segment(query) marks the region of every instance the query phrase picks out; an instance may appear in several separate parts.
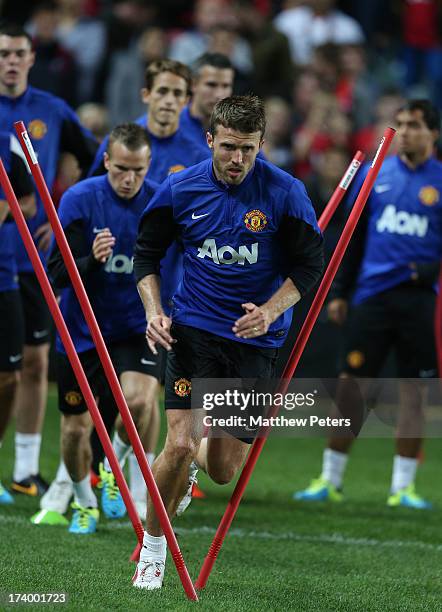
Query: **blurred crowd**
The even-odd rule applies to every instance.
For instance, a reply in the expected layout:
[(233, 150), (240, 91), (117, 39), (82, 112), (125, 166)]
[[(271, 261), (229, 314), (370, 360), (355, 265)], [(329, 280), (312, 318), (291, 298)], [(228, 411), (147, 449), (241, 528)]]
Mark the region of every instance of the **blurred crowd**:
[(136, 118), (146, 111), (140, 96), (145, 68), (152, 60), (167, 58), (177, 59), (189, 65), (205, 51), (220, 52), (228, 56), (236, 70), (235, 93), (254, 92), (265, 98), (268, 115), (265, 154), (270, 160), (303, 180), (318, 172), (330, 173), (334, 167), (338, 175), (352, 153), (359, 148), (371, 155), (386, 125), (393, 123), (395, 112), (405, 97), (425, 97), (442, 107), (442, 54), (440, 28), (442, 8), (437, 0), (287, 0), (194, 0), (164, 0), (160, 3), (146, 0), (58, 0), (28, 1), (0, 0), (0, 14), (2, 19), (22, 24), (33, 37), (37, 59), (30, 75), (30, 84), (62, 97), (78, 111), (82, 121), (100, 139), (116, 124)]

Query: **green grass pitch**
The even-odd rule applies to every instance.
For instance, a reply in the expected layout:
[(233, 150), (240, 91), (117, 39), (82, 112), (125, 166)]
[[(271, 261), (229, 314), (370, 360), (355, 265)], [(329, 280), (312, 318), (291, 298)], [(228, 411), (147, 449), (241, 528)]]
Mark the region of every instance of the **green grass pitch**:
[[(3, 598), (0, 610), (51, 609), (105, 611), (150, 610), (277, 611), (281, 610), (366, 612), (442, 610), (442, 443), (437, 438), (426, 442), (426, 459), (419, 472), (417, 490), (435, 503), (435, 510), (428, 512), (387, 508), (385, 504), (391, 473), (393, 440), (360, 440), (355, 447), (348, 467), (345, 488), (346, 501), (340, 505), (309, 505), (293, 502), (290, 495), (319, 473), (324, 440), (270, 439), (264, 450), (205, 590), (200, 595), (200, 603), (187, 602), (170, 557), (167, 566), (165, 584), (161, 592), (139, 592), (130, 585), (134, 567), (128, 560), (135, 544), (135, 536), (127, 519), (112, 522), (101, 519), (98, 534), (84, 537), (70, 535), (64, 527), (33, 526), (28, 519), (38, 508), (39, 501), (17, 496), (15, 506), (0, 506), (0, 593), (29, 593), (67, 592), (68, 604), (38, 606), (34, 605), (7, 607)], [(192, 577), (196, 576), (233, 487), (217, 487), (202, 475), (199, 482), (207, 495), (206, 500), (194, 500), (189, 509), (175, 525), (182, 551)], [(54, 393), (51, 389), (41, 461), (42, 475), (53, 478), (58, 461), (58, 417)], [(9, 484), (12, 467), (13, 434), (10, 430), (0, 453), (1, 464), (0, 476), (5, 484)]]

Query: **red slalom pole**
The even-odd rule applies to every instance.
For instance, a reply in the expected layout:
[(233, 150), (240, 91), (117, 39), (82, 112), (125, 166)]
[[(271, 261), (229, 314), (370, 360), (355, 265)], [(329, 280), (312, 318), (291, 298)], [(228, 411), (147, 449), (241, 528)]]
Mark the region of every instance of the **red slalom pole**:
[(7, 175), (2, 161), (0, 158), (0, 182), (24, 244), (37, 276), (47, 303), (64, 346), (69, 360), (79, 384), (81, 390), (96, 427), (99, 437), (113, 470), (123, 497), (127, 498), (126, 504), (136, 534), (139, 542), (143, 541), (143, 527), (133, 504), (130, 493), (118, 462), (114, 453), (110, 439), (98, 408), (66, 325), (34, 243)]
[(337, 207), (341, 201), (347, 190), (365, 158), (365, 154), (359, 150), (358, 150), (345, 172), (339, 184), (336, 188), (322, 214), (318, 222), (321, 231), (324, 231), (328, 225)]
[[(198, 599), (195, 589), (191, 580), (175, 535), (161, 497), (149, 466), (139, 437), (110, 358), (74, 260), (62, 228), (30, 139), (23, 122), (19, 121), (14, 124), (16, 132), (32, 173), (34, 179), (47, 216), (50, 222), (72, 284), (98, 353), (107, 379), (113, 394), (145, 481), (162, 529), (165, 535), (171, 554), (184, 589), (189, 599), (194, 600)], [(128, 496), (122, 495), (130, 516), (134, 514), (141, 528), (139, 543), (131, 557), (135, 560), (138, 556), (144, 532), (123, 476), (120, 469), (123, 489), (127, 490)], [(114, 472), (119, 488), (120, 484), (116, 473)], [(110, 448), (113, 454), (112, 444)]]
[[(297, 366), (335, 275), (344, 255), (361, 214), (395, 133), (395, 129), (387, 128), (383, 136), (366, 178), (363, 184), (323, 278), (297, 340), (291, 353), (277, 389), (278, 393), (286, 393), (288, 386)], [(210, 574), (226, 535), (229, 529), (260, 454), (270, 431), (271, 426), (266, 426), (261, 429), (251, 448), (242, 471), (202, 566), (195, 587), (200, 590), (206, 586)], [(267, 416), (270, 418), (278, 414), (280, 407), (273, 405)]]

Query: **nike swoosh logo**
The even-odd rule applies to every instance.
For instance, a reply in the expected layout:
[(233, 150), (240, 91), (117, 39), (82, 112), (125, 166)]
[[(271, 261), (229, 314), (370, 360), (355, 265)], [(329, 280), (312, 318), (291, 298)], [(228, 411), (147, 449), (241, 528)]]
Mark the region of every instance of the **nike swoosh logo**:
[(211, 213), (206, 213), (198, 215), (197, 215), (194, 213), (192, 213), (192, 219), (195, 220), (202, 218), (210, 214)]
[(141, 358), (141, 363), (144, 365), (151, 365), (155, 366), (156, 364), (156, 362), (154, 361), (150, 361), (143, 358)]
[(33, 483), (29, 486), (28, 487), (19, 485), (18, 483), (14, 483), (11, 485), (11, 489), (17, 492), (29, 495), (30, 496), (37, 496), (38, 494), (38, 489), (35, 483)]
[(16, 354), (18, 355), (13, 355), (9, 356), (9, 360), (11, 363), (15, 363), (19, 361), (22, 357), (22, 354)]
[(97, 234), (102, 232), (107, 228), (100, 228), (94, 227), (93, 230), (92, 230), (94, 234)]
[(48, 335), (48, 330), (44, 329), (45, 330), (37, 330), (33, 332), (33, 337), (37, 339), (41, 338), (47, 335)]
[(380, 194), (389, 190), (391, 190), (391, 186), (389, 184), (386, 184), (382, 185), (375, 185), (375, 187), (374, 188), (376, 193)]

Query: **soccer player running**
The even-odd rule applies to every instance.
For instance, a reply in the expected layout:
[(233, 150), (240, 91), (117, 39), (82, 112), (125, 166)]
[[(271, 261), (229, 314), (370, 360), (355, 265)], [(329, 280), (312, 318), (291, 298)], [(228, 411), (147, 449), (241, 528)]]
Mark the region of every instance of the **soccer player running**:
[[(16, 134), (13, 125), (15, 121), (23, 120), (28, 131), (49, 189), (51, 191), (56, 175), (59, 157), (62, 152), (70, 152), (75, 156), (83, 173), (90, 167), (97, 146), (91, 134), (81, 126), (73, 110), (60, 98), (28, 85), (28, 75), (34, 63), (35, 55), (29, 34), (18, 26), (6, 24), (0, 26), (0, 129)], [(15, 230), (15, 252), (18, 266), (20, 290), (24, 312), (25, 340), (23, 355), (23, 372), (16, 399), (15, 461), (12, 488), (16, 492), (34, 496), (46, 491), (47, 485), (39, 474), (39, 459), (42, 427), (46, 405), (49, 345), (50, 339), (50, 315), (38, 282), (17, 230)], [(51, 228), (47, 221), (42, 204), (37, 197), (37, 214), (27, 223), (44, 261), (50, 242)]]
[[(187, 66), (179, 62), (171, 60), (162, 60), (150, 63), (146, 68), (145, 79), (145, 87), (141, 91), (141, 96), (148, 108), (148, 112), (136, 121), (147, 133), (151, 143), (152, 158), (148, 173), (148, 178), (159, 183), (169, 175), (208, 158), (210, 153), (205, 142), (201, 143), (190, 136), (180, 126), (180, 113), (188, 102), (191, 89), (191, 73)], [(182, 276), (182, 251), (175, 243), (170, 247), (161, 266), (163, 307), (166, 313), (170, 313), (170, 300)], [(132, 452), (129, 458), (130, 474), (130, 487), (139, 508), (146, 497), (146, 491), (144, 481), (136, 459)], [(149, 451), (149, 461), (153, 460), (159, 433), (159, 408), (157, 398), (152, 411), (152, 422), (146, 433), (147, 438), (142, 442)], [(104, 171), (103, 158), (107, 145), (107, 137), (100, 146), (89, 174), (100, 174)], [(98, 444), (94, 444), (94, 455), (99, 453)], [(112, 425), (112, 417), (105, 425)], [(95, 431), (92, 437), (96, 440)]]
[[(323, 265), (322, 240), (311, 203), (301, 183), (271, 164), (256, 158), (264, 138), (265, 116), (263, 102), (255, 96), (233, 96), (218, 102), (213, 112), (207, 139), (213, 158), (166, 179), (146, 209), (141, 220), (134, 258), (134, 269), (139, 291), (146, 310), (148, 344), (154, 353), (158, 344), (168, 350), (165, 383), (165, 403), (167, 418), (167, 436), (164, 448), (153, 465), (153, 472), (169, 516), (173, 518), (186, 493), (189, 467), (194, 460), (218, 484), (228, 483), (240, 467), (249, 449), (250, 438), (239, 439), (230, 435), (220, 437), (217, 428), (211, 428), (209, 438), (201, 443), (201, 432), (195, 432), (190, 399), (191, 377), (271, 378), (278, 347), (283, 343), (290, 325), (291, 308), (318, 279)], [(166, 542), (152, 504), (148, 499), (146, 531), (134, 581), (135, 587), (153, 589), (162, 587), (166, 554)], [(173, 299), (173, 307), (170, 317), (165, 314), (160, 301), (159, 263), (170, 243), (179, 237), (184, 249), (184, 275)]]
[[(441, 256), (442, 212), (442, 165), (433, 155), (440, 128), (440, 118), (437, 109), (425, 100), (411, 100), (397, 113), (397, 132), (398, 154), (385, 160), (349, 248), (347, 255), (332, 287), (328, 308), (329, 318), (340, 326), (346, 321), (349, 299), (351, 303), (345, 337), (345, 362), (338, 387), (337, 405), (341, 413), (353, 418), (355, 436), (359, 431), (364, 419), (364, 384), (358, 390), (353, 378), (378, 377), (390, 349), (395, 351), (399, 379), (421, 379), (421, 384), (401, 380), (399, 386), (399, 408), (396, 445), (390, 494), (387, 500), (388, 506), (405, 506), (417, 509), (427, 509), (431, 504), (416, 493), (414, 484), (422, 442), (425, 401), (428, 389), (425, 380), (438, 375), (434, 336), (435, 288)], [(322, 473), (308, 488), (294, 494), (295, 499), (310, 501), (330, 500), (340, 502), (343, 498), (341, 488), (353, 438), (335, 435), (331, 437), (324, 451)], [(356, 179), (355, 194), (367, 173), (367, 167)]]
[[(65, 193), (60, 203), (59, 216), (83, 282), (118, 376), (130, 411), (141, 435), (149, 420), (149, 411), (156, 394), (160, 364), (145, 342), (145, 313), (134, 281), (132, 259), (139, 218), (158, 185), (146, 178), (151, 156), (150, 142), (145, 130), (134, 124), (124, 124), (111, 131), (104, 162), (108, 174), (80, 182)], [(78, 534), (94, 533), (99, 516), (96, 497), (92, 489), (89, 475), (92, 455), (90, 444), (92, 420), (59, 338), (57, 338), (59, 407), (62, 413), (61, 439), (63, 459), (73, 483), (74, 495), (73, 516), (69, 531)], [(114, 409), (115, 402), (106, 381), (97, 352), (83, 317), (58, 247), (54, 245), (47, 267), (56, 288), (63, 288), (60, 307), (86, 374), (98, 399), (101, 412)], [(125, 508), (107, 459), (100, 472), (103, 487), (102, 508), (108, 518), (117, 518), (124, 515)], [(125, 428), (118, 416), (112, 445), (122, 466), (131, 449)]]
[[(10, 418), (19, 381), (23, 352), (23, 320), (18, 283), (17, 268), (14, 255), (14, 224), (3, 192), (0, 187), (0, 407), (0, 448)], [(23, 213), (26, 218), (32, 217), (36, 211), (36, 206), (33, 183), (29, 174), (25, 158), (18, 141), (13, 135), (6, 132), (0, 132), (0, 155), (9, 178)], [(0, 504), (13, 504), (13, 498), (0, 481)]]

